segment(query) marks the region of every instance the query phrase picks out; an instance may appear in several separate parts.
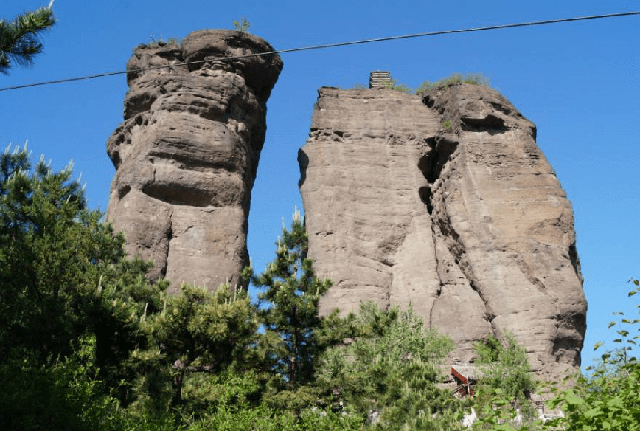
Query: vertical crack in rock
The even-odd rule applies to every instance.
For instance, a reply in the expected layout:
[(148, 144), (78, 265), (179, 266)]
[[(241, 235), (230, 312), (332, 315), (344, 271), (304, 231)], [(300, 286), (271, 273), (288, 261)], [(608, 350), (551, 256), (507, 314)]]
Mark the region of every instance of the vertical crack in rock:
[[(247, 221), (251, 193), (265, 136), (266, 102), (282, 68), (282, 63), (278, 55), (253, 57), (249, 55), (274, 50), (266, 41), (254, 36), (236, 31), (209, 30), (191, 33), (180, 46), (175, 44), (142, 45), (135, 49), (127, 67), (129, 89), (124, 102), (124, 122), (117, 127), (107, 143), (107, 151), (116, 168), (107, 216), (116, 230), (125, 232), (127, 253), (155, 261), (148, 275), (153, 279), (166, 276), (172, 282), (168, 292), (176, 292), (183, 281), (214, 289), (228, 280), (234, 285), (239, 283), (241, 270), (248, 262), (246, 247)], [(247, 56), (227, 61), (222, 58)], [(186, 62), (190, 65), (175, 65)]]
[(456, 174), (447, 177), (440, 192), (445, 223), (439, 227), (449, 225), (456, 235), (446, 235), (464, 248), (464, 257), (455, 246), (450, 251), (458, 257), (461, 268), (486, 305), (494, 332), (498, 335), (509, 329), (527, 347), (532, 368), (542, 377), (554, 378), (565, 370), (579, 365), (584, 329), (580, 322), (584, 318), (586, 307), (581, 278), (570, 257), (575, 238), (571, 208), (551, 168), (535, 143), (536, 129), (505, 98), (490, 90), (465, 84), (437, 90), (425, 97), (425, 102), (450, 120), (463, 150), (463, 157), (456, 159)]
[[(442, 86), (421, 97), (385, 90), (356, 90), (320, 89), (312, 121), (309, 139), (298, 155), (301, 171), (300, 187), (305, 207), (305, 220), (309, 234), (309, 256), (314, 260), (317, 274), (337, 282), (321, 301), (321, 311), (328, 314), (335, 306), (345, 312), (356, 310), (361, 300), (373, 300), (384, 308), (395, 302), (405, 308), (410, 301), (426, 322), (452, 337), (458, 347), (451, 361), (473, 361), (473, 341), (509, 330), (527, 350), (533, 370), (542, 378), (552, 378), (578, 366), (584, 337), (586, 305), (575, 242), (572, 209), (554, 173), (535, 143), (536, 128), (504, 98), (493, 90), (468, 84)], [(452, 127), (443, 130), (445, 121)]]
[[(166, 253), (163, 265), (159, 266), (160, 273), (160, 277), (165, 278), (167, 273), (167, 262), (169, 258), (169, 249), (168, 245), (171, 241), (173, 237), (172, 224), (172, 211), (170, 211), (168, 219), (168, 225), (166, 231)], [(174, 292), (177, 293), (177, 291), (174, 286)]]
[(450, 359), (453, 362), (468, 362), (474, 358), (473, 342), (497, 331), (492, 322), (494, 318), (490, 305), (484, 297), (472, 268), (467, 259), (465, 247), (451, 221), (445, 197), (446, 181), (451, 175), (452, 168), (460, 152), (459, 143), (454, 136), (439, 136), (430, 142), (432, 150), (420, 159), (419, 165), (430, 186), (430, 200), (426, 202), (431, 218), (431, 224), (436, 251), (437, 270), (440, 283), (440, 288), (431, 309), (428, 322), (431, 327), (437, 327), (439, 331), (452, 337), (457, 348)]

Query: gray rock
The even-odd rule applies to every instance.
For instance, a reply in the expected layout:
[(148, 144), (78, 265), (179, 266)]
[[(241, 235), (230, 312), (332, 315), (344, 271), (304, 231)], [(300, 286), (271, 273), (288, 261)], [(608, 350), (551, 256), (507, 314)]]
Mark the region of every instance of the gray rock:
[(466, 83), (439, 88), (421, 97), (390, 90), (342, 90), (321, 88), (314, 113), (309, 140), (299, 153), (301, 172), (300, 186), (305, 208), (305, 221), (309, 236), (309, 255), (314, 261), (317, 275), (332, 279), (335, 285), (320, 301), (324, 315), (336, 307), (345, 312), (358, 310), (360, 301), (373, 300), (384, 308), (396, 303), (404, 307), (410, 303), (428, 324), (451, 336), (458, 347), (450, 362), (468, 362), (476, 358), (471, 344), (491, 333), (499, 337), (508, 329), (526, 347), (533, 370), (541, 377), (552, 378), (579, 365), (585, 330), (586, 303), (576, 248), (572, 208), (553, 171), (535, 142), (536, 127), (495, 91)]
[(246, 246), (247, 220), (251, 192), (265, 135), (266, 102), (282, 68), (282, 63), (278, 55), (258, 56), (224, 60), (220, 59), (273, 51), (272, 47), (261, 38), (234, 31), (210, 30), (191, 33), (181, 45), (143, 46), (136, 48), (126, 70), (130, 89), (124, 101), (124, 121), (108, 140), (107, 151), (116, 168), (106, 219), (113, 222), (116, 231), (123, 231), (127, 237), (127, 252), (155, 262), (149, 275), (153, 278), (165, 277), (172, 281), (170, 292), (176, 292), (182, 282), (194, 283), (214, 290), (223, 282), (238, 283), (240, 270), (249, 263)]

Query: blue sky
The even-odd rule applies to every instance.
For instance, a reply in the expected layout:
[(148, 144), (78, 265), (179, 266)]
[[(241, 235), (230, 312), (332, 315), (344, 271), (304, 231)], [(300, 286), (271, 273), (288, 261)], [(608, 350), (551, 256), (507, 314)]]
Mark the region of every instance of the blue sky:
[[(366, 83), (371, 69), (389, 70), (397, 81), (414, 88), (426, 80), (433, 81), (456, 72), (481, 73), (538, 127), (538, 144), (548, 158), (573, 205), (586, 295), (589, 303), (587, 336), (583, 353), (583, 366), (591, 362), (594, 342), (613, 339), (613, 332), (605, 329), (615, 310), (637, 315), (636, 302), (627, 298), (628, 278), (640, 276), (638, 264), (640, 193), (638, 166), (640, 159), (640, 138), (636, 130), (640, 116), (640, 17), (636, 16), (515, 29), (413, 39), (283, 55), (284, 69), (268, 103), (267, 136), (253, 193), (249, 230), (249, 251), (257, 271), (274, 257), (274, 243), (286, 218), (288, 224), (295, 206), (302, 208), (298, 187), (297, 151), (306, 141), (317, 89), (325, 84), (345, 88)], [(534, 2), (441, 0), (403, 1), (307, 1), (147, 0), (57, 0), (54, 6), (58, 24), (44, 36), (45, 53), (37, 57), (33, 69), (14, 68), (9, 76), (0, 76), (0, 87), (121, 70), (125, 67), (135, 45), (155, 39), (182, 38), (192, 31), (209, 28), (232, 28), (232, 21), (245, 17), (251, 24), (249, 31), (267, 40), (277, 49), (411, 33), (640, 10), (640, 1), (538, 1)], [(0, 143), (21, 145), (27, 140), (35, 158), (44, 153), (58, 170), (74, 159), (76, 175), (82, 173), (91, 207), (106, 210), (110, 183), (115, 170), (106, 154), (105, 141), (122, 119), (122, 102), (127, 89), (124, 75), (94, 80), (0, 93)], [(19, 13), (48, 4), (48, 0), (2, 0), (0, 16), (9, 20)]]

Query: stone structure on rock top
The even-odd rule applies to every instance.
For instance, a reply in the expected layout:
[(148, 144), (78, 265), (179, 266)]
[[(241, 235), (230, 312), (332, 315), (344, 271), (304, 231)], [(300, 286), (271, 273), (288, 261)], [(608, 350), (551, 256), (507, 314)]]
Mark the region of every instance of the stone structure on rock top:
[(325, 314), (337, 307), (346, 312), (358, 309), (360, 301), (372, 300), (385, 308), (395, 303), (405, 308), (410, 302), (427, 323), (452, 337), (458, 347), (450, 362), (466, 362), (474, 360), (472, 342), (493, 334), (499, 337), (508, 329), (526, 347), (533, 370), (541, 377), (554, 378), (579, 365), (586, 325), (586, 303), (576, 248), (572, 208), (555, 174), (535, 142), (536, 128), (499, 94), (487, 87), (455, 83), (418, 96), (387, 89), (356, 90), (320, 89), (307, 144), (300, 150), (301, 190), (305, 208), (305, 222), (309, 237), (309, 257), (313, 259), (317, 275), (331, 279), (334, 285), (321, 301), (321, 311)]
[(152, 278), (165, 277), (173, 282), (169, 292), (176, 292), (181, 282), (195, 283), (213, 290), (226, 281), (236, 285), (242, 268), (249, 263), (246, 245), (247, 221), (251, 192), (265, 135), (266, 102), (282, 68), (282, 62), (277, 55), (259, 56), (225, 60), (224, 59), (274, 50), (268, 43), (257, 37), (237, 31), (209, 30), (191, 33), (181, 44), (162, 44), (137, 47), (127, 66), (128, 91), (124, 104), (124, 122), (114, 131), (107, 144), (108, 153), (116, 168), (106, 219), (113, 222), (115, 230), (124, 232), (127, 240), (126, 247), (129, 254), (153, 260), (155, 265), (150, 274)]
[(383, 71), (375, 71), (370, 73), (369, 84), (369, 89), (378, 88), (388, 88), (394, 84), (392, 80), (389, 72)]

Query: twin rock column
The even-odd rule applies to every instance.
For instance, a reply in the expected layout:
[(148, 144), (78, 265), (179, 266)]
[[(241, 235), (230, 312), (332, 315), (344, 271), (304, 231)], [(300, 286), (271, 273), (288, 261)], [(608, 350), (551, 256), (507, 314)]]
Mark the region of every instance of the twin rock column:
[[(358, 90), (320, 89), (308, 142), (300, 151), (301, 185), (310, 253), (318, 276), (333, 279), (334, 287), (322, 298), (321, 312), (358, 310), (360, 300), (372, 300), (384, 308), (396, 303), (405, 308), (410, 303), (426, 323), (451, 336), (458, 347), (451, 361), (472, 361), (474, 341), (509, 329), (526, 348), (534, 371), (551, 379), (578, 365), (585, 332), (586, 303), (575, 244), (572, 209), (550, 165), (535, 143), (535, 127), (497, 92), (480, 86), (457, 83), (418, 97), (388, 89)], [(125, 98), (124, 121), (108, 140), (108, 152), (116, 168), (107, 217), (127, 238), (127, 252), (155, 262), (150, 277), (171, 279), (171, 294), (185, 281), (214, 290), (222, 283), (238, 284), (240, 271), (248, 262), (246, 239), (250, 195), (264, 139), (266, 102), (283, 66), (278, 55), (246, 56), (274, 49), (256, 36), (232, 31), (203, 31), (190, 34), (182, 43), (137, 47), (128, 65), (129, 92)]]

